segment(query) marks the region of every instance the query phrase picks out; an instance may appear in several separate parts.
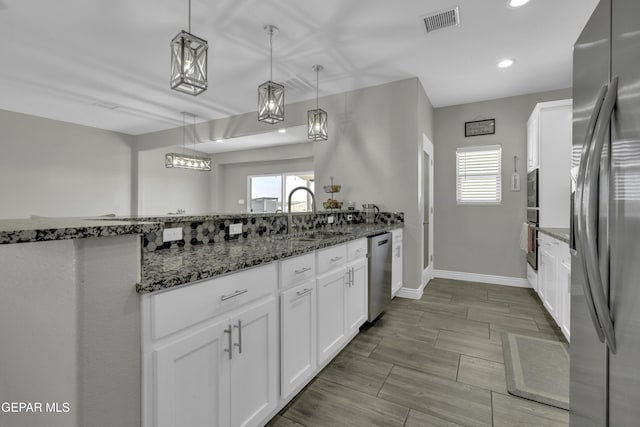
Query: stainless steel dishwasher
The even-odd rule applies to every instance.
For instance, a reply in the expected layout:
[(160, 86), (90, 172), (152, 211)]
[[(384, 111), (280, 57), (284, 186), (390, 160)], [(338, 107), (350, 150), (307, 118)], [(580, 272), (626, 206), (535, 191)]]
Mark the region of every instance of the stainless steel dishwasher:
[(377, 318), (386, 308), (391, 301), (391, 290), (392, 234), (387, 232), (382, 234), (375, 235), (368, 238), (368, 321), (371, 322)]

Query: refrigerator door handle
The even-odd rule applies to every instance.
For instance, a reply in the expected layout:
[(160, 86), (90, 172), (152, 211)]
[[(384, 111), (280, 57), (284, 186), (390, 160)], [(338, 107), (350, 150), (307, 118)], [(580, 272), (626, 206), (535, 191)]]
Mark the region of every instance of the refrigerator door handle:
[(582, 282), (587, 307), (597, 335), (600, 341), (604, 342), (604, 334), (598, 317), (593, 299), (589, 278), (586, 269), (586, 261), (582, 244), (584, 237), (581, 232), (584, 230), (583, 221), (583, 191), (586, 166), (586, 161), (592, 142), (597, 120), (601, 111), (603, 102), (607, 92), (608, 85), (605, 83), (598, 94), (595, 105), (590, 118), (587, 129), (587, 133), (582, 148), (577, 177), (576, 182), (575, 200), (574, 201), (575, 216), (573, 224), (574, 230), (576, 248), (581, 260), (583, 271), (584, 280)]
[(612, 354), (616, 354), (616, 346), (613, 322), (604, 291), (603, 283), (599, 266), (599, 257), (597, 245), (599, 219), (597, 214), (599, 198), (598, 178), (600, 170), (600, 162), (605, 140), (617, 98), (618, 77), (614, 77), (610, 83), (594, 133), (593, 143), (589, 150), (585, 171), (582, 201), (585, 206), (583, 220), (584, 229), (583, 251), (586, 262), (585, 264), (595, 306), (609, 348)]

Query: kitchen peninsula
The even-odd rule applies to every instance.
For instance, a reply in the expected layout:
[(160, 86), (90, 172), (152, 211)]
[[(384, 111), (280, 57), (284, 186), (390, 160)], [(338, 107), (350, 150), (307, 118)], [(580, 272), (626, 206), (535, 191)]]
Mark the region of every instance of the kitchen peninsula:
[[(272, 264), (277, 261), (360, 240), (370, 234), (403, 227), (403, 214), (386, 213), (379, 224), (363, 224), (356, 211), (352, 221), (347, 221), (345, 213), (293, 214), (294, 234), (286, 234), (287, 215), (213, 215), (172, 217), (0, 220), (0, 261), (3, 295), (0, 311), (0, 337), (3, 343), (0, 364), (5, 372), (2, 387), (10, 391), (10, 400), (18, 402), (55, 402), (68, 405), (69, 411), (54, 415), (43, 413), (2, 414), (24, 425), (78, 426), (85, 425), (141, 425), (142, 390), (141, 339), (141, 299), (148, 295), (171, 295), (169, 288), (186, 289), (190, 283), (218, 277), (231, 277), (230, 273)], [(163, 228), (177, 224), (191, 231), (182, 241), (158, 245), (162, 240)], [(243, 222), (243, 232), (237, 236), (229, 236), (229, 223)], [(328, 216), (334, 216), (334, 224), (327, 224)]]

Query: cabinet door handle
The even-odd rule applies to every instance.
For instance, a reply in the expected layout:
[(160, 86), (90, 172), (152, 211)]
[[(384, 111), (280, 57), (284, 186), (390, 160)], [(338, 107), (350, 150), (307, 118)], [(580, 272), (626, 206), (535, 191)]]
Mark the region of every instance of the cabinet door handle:
[(311, 288), (306, 288), (300, 291), (297, 291), (296, 294), (299, 297), (308, 294), (314, 290)]
[(330, 259), (331, 262), (335, 262), (340, 260), (344, 257), (340, 256), (335, 257)]
[(302, 268), (293, 272), (296, 274), (301, 274), (306, 272), (312, 269), (310, 268), (312, 267), (304, 267)]
[(238, 347), (239, 353), (240, 354), (242, 354), (242, 325), (241, 320), (238, 320), (238, 325), (234, 325), (234, 328), (238, 328), (238, 343), (235, 343), (234, 346), (237, 347)]
[(232, 340), (232, 327), (230, 323), (228, 329), (225, 329), (224, 332), (228, 334), (228, 341), (229, 347), (228, 349), (224, 349), (224, 352), (228, 352), (229, 354), (229, 360), (233, 359), (232, 358), (232, 347), (233, 349)]
[(241, 290), (237, 290), (233, 292), (235, 293), (228, 295), (222, 295), (221, 297), (221, 301), (224, 301), (235, 297), (248, 292), (248, 289), (245, 289)]

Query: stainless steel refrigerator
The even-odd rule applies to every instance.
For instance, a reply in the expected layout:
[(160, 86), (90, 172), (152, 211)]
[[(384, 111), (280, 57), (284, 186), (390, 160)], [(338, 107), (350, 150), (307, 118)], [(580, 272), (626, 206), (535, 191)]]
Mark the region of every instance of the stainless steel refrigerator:
[(640, 425), (640, 0), (601, 0), (574, 47), (572, 189), (574, 193), (572, 213), (573, 248), (572, 255), (570, 373), (570, 422), (573, 427), (604, 426), (619, 427)]

